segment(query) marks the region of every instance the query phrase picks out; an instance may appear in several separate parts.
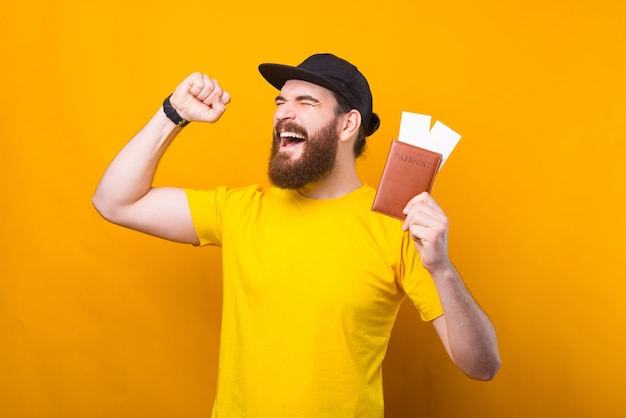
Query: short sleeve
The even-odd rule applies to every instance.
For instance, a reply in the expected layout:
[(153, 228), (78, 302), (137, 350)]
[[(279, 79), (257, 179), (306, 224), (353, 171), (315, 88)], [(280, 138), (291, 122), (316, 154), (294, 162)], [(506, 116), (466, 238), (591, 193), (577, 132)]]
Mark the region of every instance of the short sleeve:
[(225, 193), (225, 188), (219, 188), (214, 190), (201, 190), (185, 189), (186, 194), (193, 223), (195, 230), (200, 242), (200, 246), (207, 245), (211, 245), (220, 246), (222, 241), (220, 200), (222, 200)]

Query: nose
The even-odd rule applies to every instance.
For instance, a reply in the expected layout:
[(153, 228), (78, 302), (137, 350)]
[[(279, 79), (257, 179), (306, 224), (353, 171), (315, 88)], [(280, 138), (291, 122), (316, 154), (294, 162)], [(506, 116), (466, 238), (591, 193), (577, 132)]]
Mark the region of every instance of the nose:
[(277, 106), (274, 116), (275, 120), (279, 121), (283, 121), (292, 119), (295, 117), (294, 106), (289, 101), (285, 101)]

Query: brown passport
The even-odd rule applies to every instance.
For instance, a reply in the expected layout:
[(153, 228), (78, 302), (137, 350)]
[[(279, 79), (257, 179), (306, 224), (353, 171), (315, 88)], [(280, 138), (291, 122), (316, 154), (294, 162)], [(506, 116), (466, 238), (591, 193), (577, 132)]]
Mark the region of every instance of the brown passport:
[(442, 154), (399, 141), (393, 139), (372, 207), (373, 211), (403, 220), (407, 217), (402, 211), (410, 199), (424, 191), (430, 192), (438, 169), (442, 159)]

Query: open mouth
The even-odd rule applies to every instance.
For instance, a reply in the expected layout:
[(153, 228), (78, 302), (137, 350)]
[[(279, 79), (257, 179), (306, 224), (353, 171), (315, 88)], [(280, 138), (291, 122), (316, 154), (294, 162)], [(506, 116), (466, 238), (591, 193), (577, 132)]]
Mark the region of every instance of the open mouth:
[(293, 132), (281, 132), (280, 135), (281, 141), (280, 146), (283, 147), (288, 147), (301, 143), (305, 141), (305, 139), (304, 135)]

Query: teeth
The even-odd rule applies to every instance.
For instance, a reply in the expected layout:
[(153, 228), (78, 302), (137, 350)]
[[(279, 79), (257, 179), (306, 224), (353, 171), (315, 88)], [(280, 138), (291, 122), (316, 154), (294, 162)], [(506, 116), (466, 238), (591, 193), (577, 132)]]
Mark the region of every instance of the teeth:
[(304, 136), (302, 135), (291, 132), (281, 132), (280, 135), (281, 138), (293, 138), (301, 140), (304, 140)]

